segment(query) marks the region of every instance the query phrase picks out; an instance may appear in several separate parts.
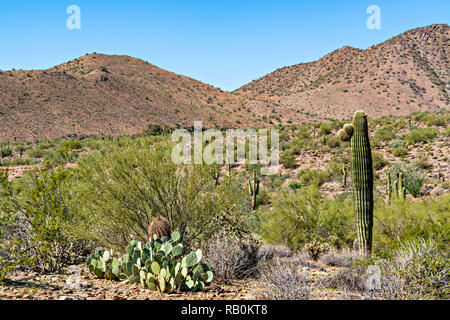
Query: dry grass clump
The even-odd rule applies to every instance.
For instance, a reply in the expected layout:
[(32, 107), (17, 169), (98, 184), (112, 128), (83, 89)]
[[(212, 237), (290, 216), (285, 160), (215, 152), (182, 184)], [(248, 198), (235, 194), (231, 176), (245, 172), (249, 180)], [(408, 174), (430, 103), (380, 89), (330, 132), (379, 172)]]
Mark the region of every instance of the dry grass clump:
[(310, 295), (310, 285), (306, 276), (299, 274), (295, 267), (295, 264), (284, 262), (276, 258), (275, 260), (261, 268), (260, 277), (261, 286), (265, 288), (261, 294), (261, 298), (268, 300), (308, 300)]
[(275, 246), (268, 245), (264, 245), (259, 248), (258, 253), (258, 260), (261, 261), (269, 261), (274, 259), (275, 258), (288, 258), (292, 256), (292, 253), (290, 249), (285, 246), (281, 245), (273, 245)]
[(254, 276), (256, 276), (258, 272), (258, 252), (259, 246), (253, 243), (242, 241), (223, 232), (222, 232), (215, 235), (208, 243), (205, 254), (205, 260), (211, 264), (215, 282), (226, 284), (232, 284), (233, 279), (242, 279)]
[(328, 266), (341, 267), (350, 267), (355, 264), (356, 260), (359, 258), (359, 254), (357, 252), (349, 250), (340, 250), (342, 251), (335, 250), (331, 250), (319, 258), (319, 262), (320, 262)]

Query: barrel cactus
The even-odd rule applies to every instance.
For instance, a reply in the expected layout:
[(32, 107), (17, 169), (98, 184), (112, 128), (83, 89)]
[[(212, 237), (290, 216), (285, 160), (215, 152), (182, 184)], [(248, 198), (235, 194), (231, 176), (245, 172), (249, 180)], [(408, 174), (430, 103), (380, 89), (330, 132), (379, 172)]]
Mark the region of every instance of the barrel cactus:
[(150, 222), (148, 233), (149, 240), (150, 242), (154, 235), (155, 235), (159, 238), (165, 237), (169, 238), (172, 232), (171, 233), (171, 229), (170, 222), (165, 218), (160, 216), (155, 218)]
[(373, 213), (374, 204), (373, 203), (373, 177), (372, 156), (369, 138), (367, 114), (363, 111), (357, 111), (354, 115), (352, 124), (346, 124), (338, 133), (338, 137), (343, 141), (351, 141), (352, 165), (353, 198), (354, 202), (354, 206), (357, 228), (358, 243), (360, 254), (366, 257), (370, 256), (372, 245)]

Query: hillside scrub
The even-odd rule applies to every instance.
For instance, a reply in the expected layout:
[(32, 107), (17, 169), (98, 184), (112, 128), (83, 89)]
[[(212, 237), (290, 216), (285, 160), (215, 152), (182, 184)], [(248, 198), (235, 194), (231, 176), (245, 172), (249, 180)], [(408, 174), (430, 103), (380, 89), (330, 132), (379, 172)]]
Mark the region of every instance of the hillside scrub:
[(282, 191), (279, 197), (276, 198), (273, 203), (274, 210), (262, 210), (260, 213), (261, 221), (261, 233), (264, 240), (270, 244), (281, 244), (286, 246), (295, 251), (302, 249), (304, 245), (316, 239), (326, 242), (336, 247), (351, 246), (354, 240), (355, 234), (353, 218), (352, 203), (346, 200), (344, 201), (328, 199), (319, 193), (317, 186), (311, 186), (302, 188), (295, 193), (288, 191)]
[(246, 210), (248, 210), (248, 198), (239, 182), (227, 177), (217, 186), (212, 173), (215, 168), (205, 165), (177, 165), (171, 161), (171, 145), (166, 143), (153, 144), (145, 139), (123, 143), (121, 147), (116, 146), (105, 152), (96, 152), (80, 159), (76, 174), (80, 191), (81, 213), (89, 218), (89, 225), (80, 226), (80, 238), (87, 237), (103, 244), (124, 248), (130, 240), (141, 240), (146, 238), (148, 226), (153, 217), (161, 216), (168, 219), (173, 230), (178, 230), (186, 247), (210, 238), (217, 230), (227, 230), (236, 234), (244, 234), (246, 225)]
[(0, 225), (1, 251), (9, 258), (11, 263), (30, 267), (41, 272), (52, 272), (59, 271), (69, 264), (75, 262), (84, 246), (83, 241), (74, 239), (71, 235), (71, 226), (80, 219), (76, 208), (78, 204), (75, 194), (71, 191), (72, 183), (72, 173), (70, 169), (56, 168), (43, 168), (38, 175), (15, 183), (8, 181), (8, 172), (0, 171), (0, 214), (3, 221)]

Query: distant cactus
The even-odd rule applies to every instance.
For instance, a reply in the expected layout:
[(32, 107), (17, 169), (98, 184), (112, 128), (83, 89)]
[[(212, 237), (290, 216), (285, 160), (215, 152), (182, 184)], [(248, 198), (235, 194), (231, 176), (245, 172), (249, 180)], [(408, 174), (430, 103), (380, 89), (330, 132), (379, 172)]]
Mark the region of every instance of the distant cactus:
[(256, 208), (256, 200), (260, 190), (260, 180), (257, 174), (256, 170), (254, 170), (253, 173), (253, 178), (249, 179), (248, 183), (249, 185), (249, 193), (251, 197), (251, 204), (252, 210), (255, 210)]
[(306, 244), (305, 247), (310, 256), (314, 261), (318, 261), (319, 257), (323, 254), (329, 251), (329, 246), (327, 243), (323, 243), (316, 239), (313, 240), (313, 241)]
[(218, 167), (214, 169), (212, 173), (212, 176), (215, 181), (215, 186), (218, 186), (219, 184), (219, 180), (221, 175), (220, 168), (221, 167)]
[(155, 235), (159, 238), (161, 238), (165, 236), (169, 239), (172, 232), (171, 231), (171, 227), (169, 221), (165, 218), (160, 216), (155, 218), (151, 221), (151, 222), (149, 226), (148, 233), (148, 241), (152, 240), (154, 235)]
[(343, 164), (342, 172), (343, 176), (342, 181), (342, 187), (345, 188), (346, 188), (347, 184), (347, 168), (346, 164)]
[(352, 171), (353, 193), (355, 215), (357, 224), (358, 244), (360, 253), (366, 257), (370, 256), (372, 245), (373, 213), (373, 179), (372, 156), (369, 139), (367, 115), (362, 111), (357, 111), (354, 116), (352, 124), (346, 124), (343, 129), (339, 130), (338, 137), (344, 141), (351, 141), (352, 157)]
[(389, 205), (392, 201), (394, 198), (398, 200), (405, 200), (406, 196), (406, 189), (404, 186), (404, 177), (403, 173), (400, 172), (397, 176), (397, 180), (393, 182), (392, 182), (390, 173), (389, 172), (387, 176), (386, 197), (386, 204)]

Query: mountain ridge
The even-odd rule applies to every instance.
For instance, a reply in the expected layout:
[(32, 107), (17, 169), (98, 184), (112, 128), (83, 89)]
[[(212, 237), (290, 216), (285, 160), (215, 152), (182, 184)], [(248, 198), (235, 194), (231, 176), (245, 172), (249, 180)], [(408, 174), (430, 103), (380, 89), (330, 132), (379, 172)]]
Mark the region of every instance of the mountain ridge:
[(366, 49), (361, 49), (345, 46), (330, 53), (316, 61), (280, 68), (232, 92), (227, 92), (191, 78), (167, 71), (142, 60), (124, 55), (89, 54), (45, 70), (22, 70), (0, 71), (0, 141), (15, 140), (38, 140), (72, 135), (77, 136), (137, 135), (153, 126), (192, 127), (194, 121), (202, 120), (205, 127), (265, 127), (282, 124), (319, 121), (327, 119), (348, 119), (356, 109), (364, 108), (371, 117), (387, 115), (404, 115), (414, 111), (437, 110), (448, 107), (450, 90), (449, 59), (450, 30), (447, 24), (439, 24), (411, 30)]

